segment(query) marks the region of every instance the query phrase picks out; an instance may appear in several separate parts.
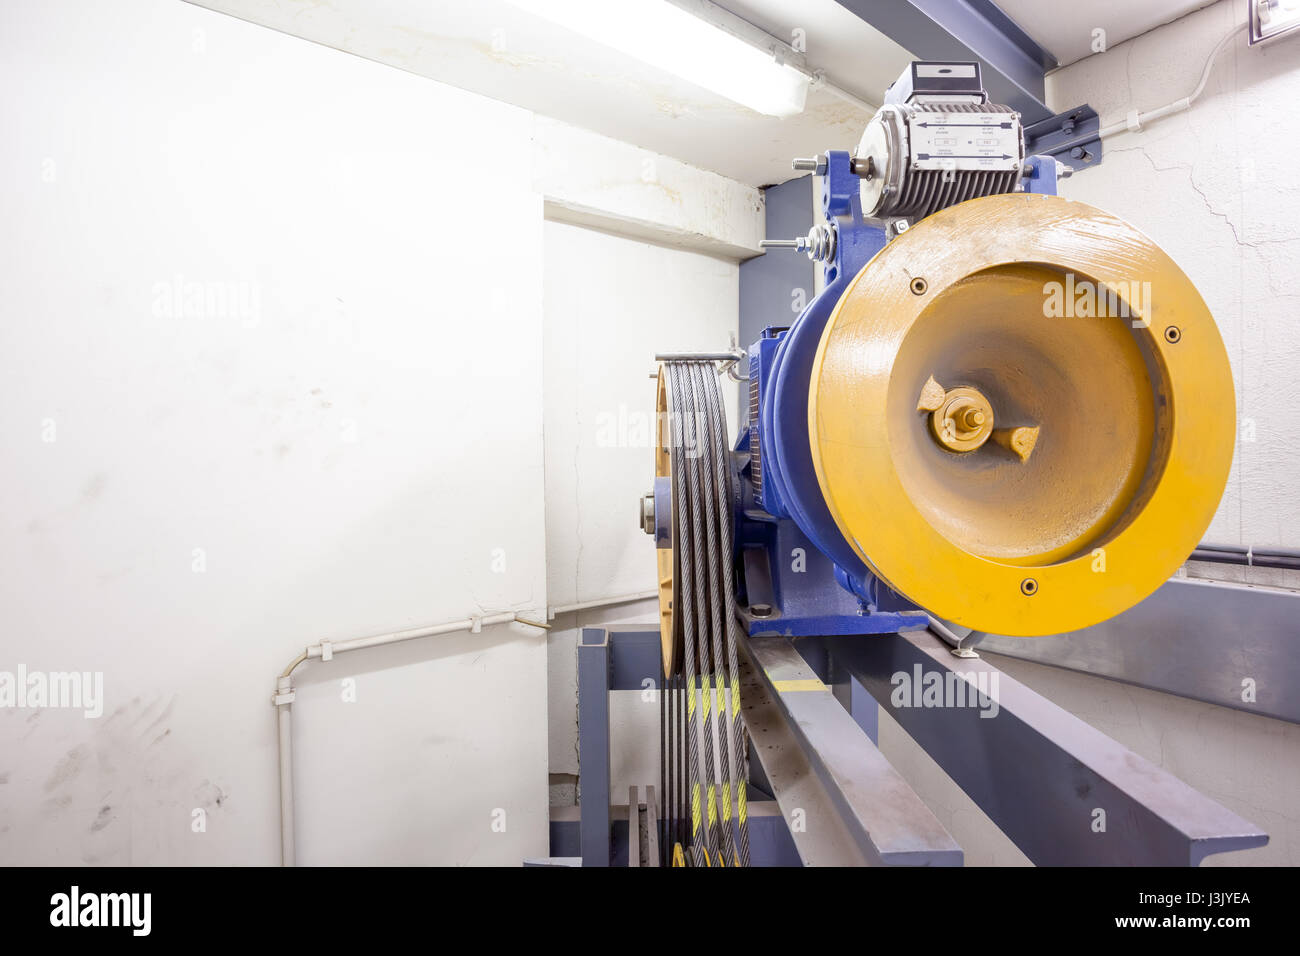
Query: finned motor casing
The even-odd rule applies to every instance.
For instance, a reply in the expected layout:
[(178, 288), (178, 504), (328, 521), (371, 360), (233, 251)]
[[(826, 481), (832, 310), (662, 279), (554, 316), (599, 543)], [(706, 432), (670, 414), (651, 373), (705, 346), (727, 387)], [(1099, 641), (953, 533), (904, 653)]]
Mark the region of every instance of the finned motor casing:
[[(868, 124), (855, 154), (855, 165), (860, 171), (863, 215), (877, 219), (896, 218), (919, 219), (968, 199), (1013, 192), (1020, 182), (1024, 163), (1020, 116), (1011, 108), (993, 104), (904, 104), (883, 106)], [(958, 153), (969, 148), (986, 154)]]
[(915, 221), (947, 207), (969, 199), (1015, 191), (1024, 172), (1024, 146), (1020, 115), (1009, 106), (988, 103), (979, 80), (978, 64), (914, 63), (891, 88), (886, 102), (867, 125), (854, 156), (854, 167), (861, 179), (860, 194), (864, 216), (877, 219), (901, 218)]

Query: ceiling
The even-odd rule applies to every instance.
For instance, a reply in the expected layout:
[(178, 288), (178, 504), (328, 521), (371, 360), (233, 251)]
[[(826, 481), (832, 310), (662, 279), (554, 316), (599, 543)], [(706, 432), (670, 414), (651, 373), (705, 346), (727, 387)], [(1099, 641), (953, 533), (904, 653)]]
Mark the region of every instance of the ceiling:
[[(810, 90), (804, 113), (785, 119), (763, 116), (707, 90), (640, 63), (499, 0), (441, 3), (424, 0), (189, 0), (194, 3), (523, 107), (760, 187), (792, 178), (790, 158), (855, 146), (870, 115), (823, 90)], [(832, 0), (726, 0), (725, 7), (788, 42), (795, 26), (805, 30), (809, 62), (842, 87), (873, 104), (912, 59), (908, 53)]]
[(1045, 2), (1041, 0), (996, 0), (998, 6), (1034, 40), (1053, 55), (1062, 67), (1092, 54), (1093, 30), (1104, 29), (1107, 47), (1111, 47), (1212, 3), (1217, 0), (1077, 0), (1073, 2)]
[[(764, 116), (673, 75), (641, 63), (500, 0), (431, 3), (426, 0), (188, 0), (193, 3), (525, 108), (759, 187), (791, 179), (790, 159), (834, 148), (853, 148), (869, 116), (862, 108), (818, 88), (810, 91), (804, 113), (784, 119)], [(808, 65), (826, 72), (828, 80), (868, 103), (879, 103), (882, 93), (912, 59), (910, 53), (833, 0), (723, 0), (720, 5), (788, 43), (796, 27), (804, 32)], [(1104, 27), (1111, 46), (1205, 4), (1208, 0), (1087, 0), (1070, 4), (1029, 0), (998, 0), (1000, 6), (1063, 65), (1088, 54), (1094, 27)]]

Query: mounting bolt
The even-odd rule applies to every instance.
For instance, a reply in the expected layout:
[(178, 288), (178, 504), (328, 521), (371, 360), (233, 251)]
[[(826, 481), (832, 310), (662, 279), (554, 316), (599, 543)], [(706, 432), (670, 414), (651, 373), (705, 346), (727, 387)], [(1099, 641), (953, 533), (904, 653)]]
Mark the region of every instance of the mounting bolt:
[(1178, 326), (1170, 325), (1164, 331), (1164, 336), (1167, 342), (1174, 344), (1178, 343), (1181, 339), (1181, 331)]
[(1025, 578), (1020, 584), (1020, 589), (1023, 594), (1027, 596), (1032, 596), (1038, 592), (1038, 584), (1034, 578)]
[(813, 226), (807, 236), (784, 240), (765, 239), (760, 241), (760, 248), (787, 248), (805, 252), (811, 260), (818, 262), (833, 260), (837, 241), (836, 230), (825, 224), (818, 224)]
[(928, 288), (928, 282), (922, 277), (914, 277), (911, 281), (909, 286), (912, 293), (919, 296), (925, 294)]
[(812, 172), (816, 175), (825, 175), (827, 168), (827, 161), (825, 156), (820, 155), (810, 158), (795, 158), (792, 162), (792, 169), (796, 171), (805, 171)]

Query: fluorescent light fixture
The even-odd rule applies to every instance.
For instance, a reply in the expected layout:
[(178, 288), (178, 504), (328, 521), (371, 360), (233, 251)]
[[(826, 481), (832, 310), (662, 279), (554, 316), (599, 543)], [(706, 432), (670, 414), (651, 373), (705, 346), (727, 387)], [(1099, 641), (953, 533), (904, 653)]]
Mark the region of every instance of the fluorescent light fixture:
[[(765, 115), (787, 117), (803, 112), (810, 79), (789, 65), (778, 62), (772, 52), (760, 49), (719, 25), (697, 16), (669, 0), (508, 0), (513, 5), (649, 65), (665, 71)], [(716, 15), (720, 20), (731, 15), (709, 3), (691, 4), (706, 15)], [(758, 30), (745, 22), (736, 26), (754, 31)]]
[(1250, 45), (1277, 37), (1300, 26), (1300, 0), (1247, 0), (1249, 7)]

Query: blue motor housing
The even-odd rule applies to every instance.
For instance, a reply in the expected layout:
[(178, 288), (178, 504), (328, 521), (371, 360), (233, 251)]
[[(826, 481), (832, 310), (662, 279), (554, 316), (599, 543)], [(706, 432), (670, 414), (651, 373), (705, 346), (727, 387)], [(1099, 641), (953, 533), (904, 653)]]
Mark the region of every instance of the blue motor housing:
[(739, 436), (734, 472), (741, 490), (736, 527), (742, 605), (748, 607), (750, 634), (812, 635), (890, 633), (927, 624), (926, 614), (900, 598), (872, 574), (840, 532), (825, 503), (811, 459), (807, 417), (808, 387), (814, 359), (827, 321), (853, 277), (885, 244), (884, 230), (863, 220), (857, 179), (846, 151), (829, 151), (822, 183), (822, 206), (832, 250), (824, 264), (824, 287), (788, 329), (767, 328), (749, 350), (750, 423)]

